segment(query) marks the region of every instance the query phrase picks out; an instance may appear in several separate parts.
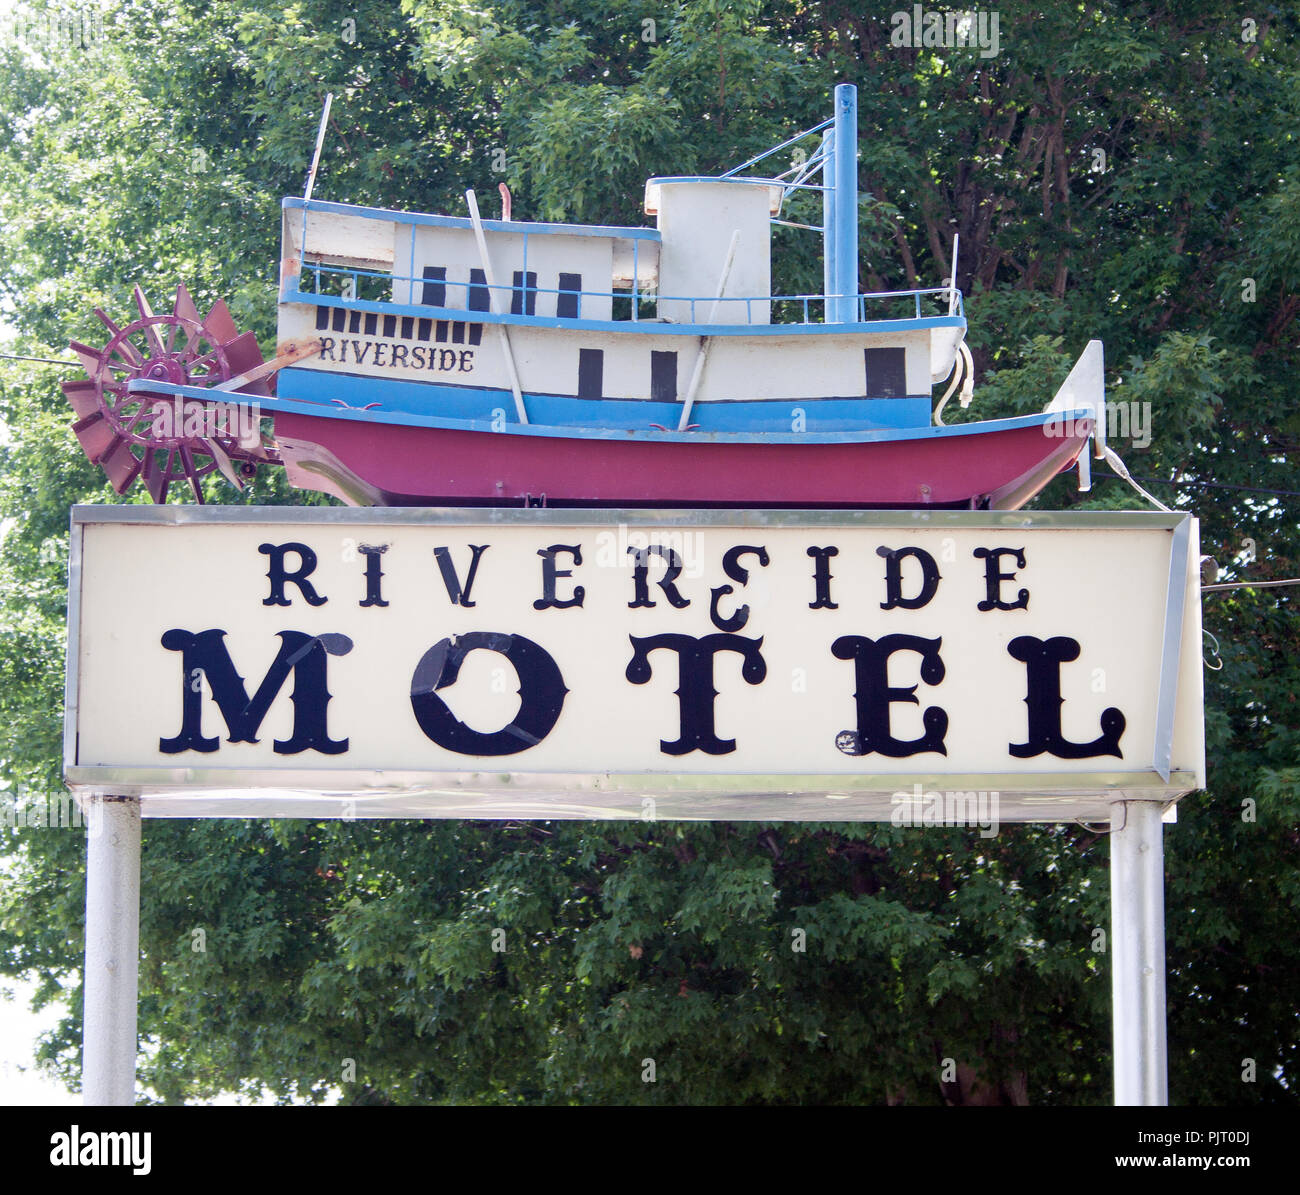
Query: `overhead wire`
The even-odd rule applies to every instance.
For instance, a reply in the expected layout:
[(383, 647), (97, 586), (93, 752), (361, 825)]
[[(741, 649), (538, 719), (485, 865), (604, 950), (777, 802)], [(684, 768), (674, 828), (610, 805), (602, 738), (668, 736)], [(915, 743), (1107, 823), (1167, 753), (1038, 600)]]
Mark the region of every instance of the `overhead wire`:
[(83, 368), (79, 362), (62, 359), (57, 359), (0, 353), (0, 359), (41, 363), (66, 366), (75, 369)]
[(1241, 588), (1270, 588), (1300, 585), (1300, 578), (1290, 578), (1285, 579), (1258, 581), (1241, 581), (1201, 585), (1202, 592), (1218, 591)]
[[(1291, 496), (1300, 497), (1300, 491), (1281, 490), (1191, 479), (1181, 480), (1130, 475), (1134, 481), (1178, 486), (1212, 488), (1217, 488), (1281, 496)], [(1121, 475), (1095, 471), (1094, 476), (1125, 480)]]

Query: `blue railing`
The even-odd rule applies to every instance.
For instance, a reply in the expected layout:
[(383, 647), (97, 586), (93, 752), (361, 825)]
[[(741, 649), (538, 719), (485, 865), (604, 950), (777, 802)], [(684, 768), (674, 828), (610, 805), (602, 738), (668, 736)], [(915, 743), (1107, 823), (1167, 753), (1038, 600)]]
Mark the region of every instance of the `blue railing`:
[[(802, 294), (739, 297), (677, 296), (633, 288), (605, 291), (451, 280), (447, 279), (434, 282), (448, 293), (464, 292), (464, 304), (445, 303), (442, 308), (470, 313), (496, 311), (525, 317), (535, 310), (537, 295), (564, 296), (576, 300), (580, 317), (584, 300), (610, 301), (615, 322), (657, 322), (658, 316), (641, 312), (642, 304), (674, 303), (687, 305), (690, 323), (702, 323), (717, 303), (730, 309), (741, 303), (745, 309), (744, 324), (793, 323), (811, 324), (824, 322), (828, 295)], [(318, 295), (404, 306), (389, 293), (390, 288), (409, 287), (410, 305), (426, 306), (419, 297), (430, 279), (348, 267), (311, 266), (303, 271), (312, 282), (311, 289), (297, 288), (297, 296)], [(855, 312), (858, 323), (876, 319), (917, 319), (947, 316), (952, 298), (952, 316), (965, 318), (962, 293), (940, 287), (863, 293), (856, 296)], [(362, 288), (362, 279), (381, 282), (384, 295), (366, 295)], [(896, 306), (906, 303), (911, 309), (908, 314), (888, 316), (881, 309), (890, 303)], [(755, 319), (755, 306), (768, 304), (767, 318)], [(932, 298), (936, 309), (923, 311), (923, 299)], [(490, 305), (489, 294), (501, 295), (502, 303)], [(335, 278), (341, 282), (336, 289), (329, 285)]]
[[(330, 266), (305, 263), (293, 289), (300, 295), (313, 294), (400, 306), (400, 289), (406, 289), (410, 306), (430, 306), (420, 302), (425, 285), (443, 286), (446, 294), (464, 291), (464, 306), (451, 306), (456, 311), (486, 311), (496, 308), (507, 315), (519, 295), (519, 317), (526, 318), (538, 295), (568, 296), (577, 300), (580, 317), (583, 300), (609, 301), (615, 322), (658, 321), (657, 314), (642, 314), (642, 304), (687, 304), (692, 325), (703, 321), (715, 304), (745, 305), (745, 324), (825, 324), (828, 304), (839, 300), (839, 295), (803, 294), (736, 297), (676, 296), (643, 289), (640, 284), (640, 242), (660, 240), (660, 234), (655, 229), (511, 222), (483, 220), (487, 232), (505, 232), (522, 238), (522, 276), (527, 282), (529, 236), (595, 236), (630, 242), (632, 259), (631, 286), (622, 289), (586, 290), (415, 277), (416, 225), (468, 229), (472, 222), (464, 218), (392, 211), (289, 198), (282, 203), (286, 210), (302, 209), (302, 244), (306, 243), (308, 211), (346, 215), (412, 226), (407, 273), (380, 271), (351, 266)], [(857, 321), (953, 316), (965, 318), (961, 291), (938, 287), (857, 294), (853, 308)], [(911, 314), (890, 316), (882, 313), (887, 305), (911, 307)], [(503, 311), (488, 298), (492, 291), (504, 297)], [(303, 290), (302, 275), (310, 277), (315, 289)], [(363, 282), (370, 283), (377, 293), (363, 294)], [(755, 305), (762, 305), (763, 316), (755, 319)], [(925, 299), (934, 310), (921, 310)]]

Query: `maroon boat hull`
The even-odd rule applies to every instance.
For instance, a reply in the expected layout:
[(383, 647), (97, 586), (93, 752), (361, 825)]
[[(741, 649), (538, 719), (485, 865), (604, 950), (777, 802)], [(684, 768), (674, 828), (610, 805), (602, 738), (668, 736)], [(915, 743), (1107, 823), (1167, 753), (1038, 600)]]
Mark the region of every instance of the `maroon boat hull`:
[(354, 505), (422, 505), (545, 501), (552, 505), (931, 507), (987, 506), (1014, 510), (1075, 461), (1092, 428), (1087, 419), (1070, 426), (1066, 435), (1047, 436), (1042, 426), (992, 428), (962, 435), (947, 427), (915, 438), (847, 442), (769, 443), (548, 436), (354, 422), (281, 411), (276, 416), (276, 438), (293, 485), (330, 493)]

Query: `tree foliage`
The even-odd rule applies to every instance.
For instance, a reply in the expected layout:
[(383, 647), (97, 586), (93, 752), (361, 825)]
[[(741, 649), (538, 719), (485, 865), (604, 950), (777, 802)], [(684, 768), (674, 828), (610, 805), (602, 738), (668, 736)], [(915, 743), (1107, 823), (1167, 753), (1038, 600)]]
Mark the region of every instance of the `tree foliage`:
[[(467, 185), (488, 196), (506, 180), (522, 218), (638, 223), (645, 177), (722, 171), (824, 118), (835, 82), (856, 82), (861, 97), (861, 271), (870, 288), (935, 285), (949, 272), (955, 233), (980, 382), (970, 419), (1041, 409), (1089, 338), (1105, 341), (1109, 399), (1150, 414), (1150, 445), (1115, 441), (1131, 469), (1166, 502), (1201, 517), (1202, 547), (1239, 581), (1298, 576), (1295, 373), (1300, 306), (1300, 70), (1295, 13), (1272, 6), (1241, 15), (1219, 4), (1047, 3), (1001, 10), (999, 52), (893, 45), (889, 4), (684, 0), (674, 5), (563, 0), (360, 0), (346, 13), (318, 0), (124, 0), (90, 48), (0, 39), (0, 312), (15, 328), (11, 352), (58, 358), (71, 337), (95, 343), (94, 306), (123, 315), (136, 281), (158, 300), (183, 279), (201, 302), (228, 297), (238, 322), (273, 343), (279, 196), (301, 191), (324, 93), (337, 95), (316, 195), (346, 202), (459, 213)], [(199, 1100), (223, 1090), (356, 1102), (1106, 1103), (1110, 1096), (1108, 955), (1093, 948), (1108, 916), (1104, 839), (1079, 825), (1005, 828), (999, 835), (847, 825), (151, 822), (145, 832), (141, 999), (145, 1083), (159, 1101)], [(1203, 614), (1223, 667), (1205, 674), (1210, 790), (1187, 798), (1167, 835), (1171, 1096), (1179, 1103), (1296, 1103), (1300, 783), (1294, 590), (1243, 588), (1206, 594)], [(68, 506), (116, 500), (69, 433), (56, 367), (0, 360), (0, 610), (0, 775), (8, 787), (59, 789)], [(69, 991), (73, 1014), (44, 1050), (77, 1084), (83, 843), (72, 833), (4, 830), (0, 972), (41, 976), (43, 1000)], [(800, 229), (774, 235), (776, 287), (787, 294), (820, 290), (820, 248)], [(1130, 508), (1137, 497), (1104, 474), (1086, 496), (1061, 478), (1038, 505)], [(268, 476), (244, 499), (210, 480), (220, 501), (299, 502)], [(817, 200), (799, 199), (787, 214), (815, 223)]]

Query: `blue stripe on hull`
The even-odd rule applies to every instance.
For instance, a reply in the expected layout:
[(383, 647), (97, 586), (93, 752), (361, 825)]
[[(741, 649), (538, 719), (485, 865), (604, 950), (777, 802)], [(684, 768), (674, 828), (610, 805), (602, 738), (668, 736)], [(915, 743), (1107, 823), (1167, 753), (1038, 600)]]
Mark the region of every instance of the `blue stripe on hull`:
[(582, 441), (612, 441), (634, 439), (642, 442), (777, 445), (786, 444), (903, 443), (928, 439), (969, 438), (974, 446), (981, 437), (1022, 428), (1039, 428), (1049, 437), (1087, 436), (1093, 427), (1094, 413), (1088, 408), (1045, 411), (1032, 415), (951, 425), (793, 433), (789, 431), (766, 433), (620, 429), (593, 427), (562, 428), (541, 424), (505, 424), (498, 428), (486, 420), (459, 419), (441, 414), (369, 410), (313, 401), (291, 400), (281, 396), (261, 396), (225, 391), (216, 400), (212, 388), (167, 383), (140, 378), (126, 382), (127, 393), (177, 397), (210, 403), (249, 405), (272, 417), (280, 412), (318, 418), (343, 420), (355, 424), (362, 435), (366, 425), (388, 425), (437, 430), (469, 431)]
[[(517, 423), (512, 395), (506, 390), (441, 385), (286, 367), (278, 374), (277, 393), (280, 398), (356, 408), (373, 407), (375, 413), (430, 415), (487, 422)], [(925, 427), (930, 424), (931, 398), (926, 396), (898, 398), (797, 398), (758, 401), (696, 402), (691, 421), (705, 431), (752, 432), (824, 432)], [(676, 428), (681, 411), (681, 403), (525, 393), (524, 398), (530, 422), (549, 426), (622, 429)]]

